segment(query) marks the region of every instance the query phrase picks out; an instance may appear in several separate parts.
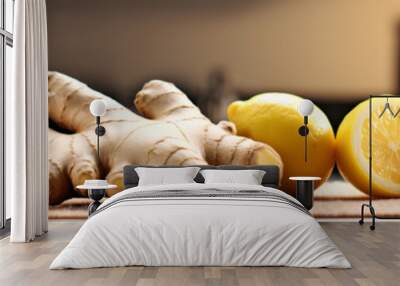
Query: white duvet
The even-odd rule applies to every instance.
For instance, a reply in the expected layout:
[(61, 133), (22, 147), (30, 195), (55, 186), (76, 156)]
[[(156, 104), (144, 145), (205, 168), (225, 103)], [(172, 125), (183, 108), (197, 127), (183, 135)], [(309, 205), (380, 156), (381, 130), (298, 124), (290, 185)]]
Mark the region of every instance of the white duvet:
[(135, 265), (158, 266), (278, 266), (351, 268), (350, 264), (313, 217), (291, 205), (272, 200), (270, 201), (259, 198), (234, 197), (190, 197), (156, 198), (133, 200), (121, 200), (124, 196), (128, 196), (134, 192), (181, 190), (205, 192), (210, 188), (219, 191), (239, 191), (253, 190), (264, 191), (298, 203), (295, 199), (276, 189), (250, 185), (210, 184), (178, 184), (180, 185), (145, 186), (128, 189), (105, 201), (100, 207), (100, 211), (87, 220), (72, 240), (51, 264), (50, 269), (108, 267)]

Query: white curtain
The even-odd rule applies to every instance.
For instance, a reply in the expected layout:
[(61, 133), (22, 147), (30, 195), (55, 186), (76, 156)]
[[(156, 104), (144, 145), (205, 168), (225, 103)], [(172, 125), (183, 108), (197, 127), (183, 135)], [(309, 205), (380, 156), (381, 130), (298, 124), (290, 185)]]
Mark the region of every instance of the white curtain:
[(14, 77), (13, 92), (10, 97), (6, 99), (7, 103), (6, 120), (7, 124), (6, 157), (7, 170), (6, 187), (11, 188), (11, 234), (10, 241), (15, 242), (28, 242), (47, 231), (48, 225), (48, 163), (47, 142), (48, 114), (47, 103), (48, 99), (47, 92), (47, 76), (48, 68), (47, 45), (47, 29), (45, 0), (15, 0), (14, 41)]

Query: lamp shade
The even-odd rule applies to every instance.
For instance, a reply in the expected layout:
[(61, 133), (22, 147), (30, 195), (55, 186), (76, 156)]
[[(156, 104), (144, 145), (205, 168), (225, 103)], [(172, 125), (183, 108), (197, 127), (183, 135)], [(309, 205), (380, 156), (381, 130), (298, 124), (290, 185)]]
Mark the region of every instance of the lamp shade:
[(106, 111), (106, 106), (104, 100), (98, 99), (94, 100), (93, 100), (90, 105), (90, 111), (92, 115), (96, 117), (99, 116), (104, 116)]
[(305, 99), (301, 101), (298, 106), (298, 112), (303, 116), (308, 116), (313, 112), (314, 106), (313, 102), (311, 100)]

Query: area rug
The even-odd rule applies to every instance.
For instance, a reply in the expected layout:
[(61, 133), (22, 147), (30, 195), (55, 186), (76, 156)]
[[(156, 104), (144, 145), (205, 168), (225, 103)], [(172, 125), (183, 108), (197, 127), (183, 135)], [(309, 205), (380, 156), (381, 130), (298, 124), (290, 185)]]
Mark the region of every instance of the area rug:
[[(350, 184), (341, 180), (331, 180), (315, 191), (315, 197), (314, 206), (311, 212), (314, 217), (326, 219), (351, 218), (359, 218), (362, 203), (368, 203), (368, 198), (366, 195), (355, 188)], [(65, 201), (59, 205), (49, 207), (49, 219), (84, 219), (88, 217), (87, 208), (90, 202), (89, 198), (73, 198)], [(384, 217), (391, 217), (400, 218), (400, 198), (398, 199), (377, 199), (372, 202), (376, 209), (377, 215)], [(365, 215), (370, 216), (368, 210)]]

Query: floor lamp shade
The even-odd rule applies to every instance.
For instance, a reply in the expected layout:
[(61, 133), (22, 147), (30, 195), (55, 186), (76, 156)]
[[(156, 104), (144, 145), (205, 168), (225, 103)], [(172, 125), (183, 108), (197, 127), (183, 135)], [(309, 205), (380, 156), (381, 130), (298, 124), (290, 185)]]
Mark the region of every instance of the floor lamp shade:
[(301, 101), (298, 106), (298, 111), (303, 117), (311, 115), (312, 111), (313, 113), (314, 106), (313, 102), (311, 100), (305, 99)]
[(93, 100), (90, 105), (90, 111), (93, 116), (98, 117), (104, 116), (106, 111), (106, 106), (104, 101), (100, 99), (95, 99), (97, 100)]

